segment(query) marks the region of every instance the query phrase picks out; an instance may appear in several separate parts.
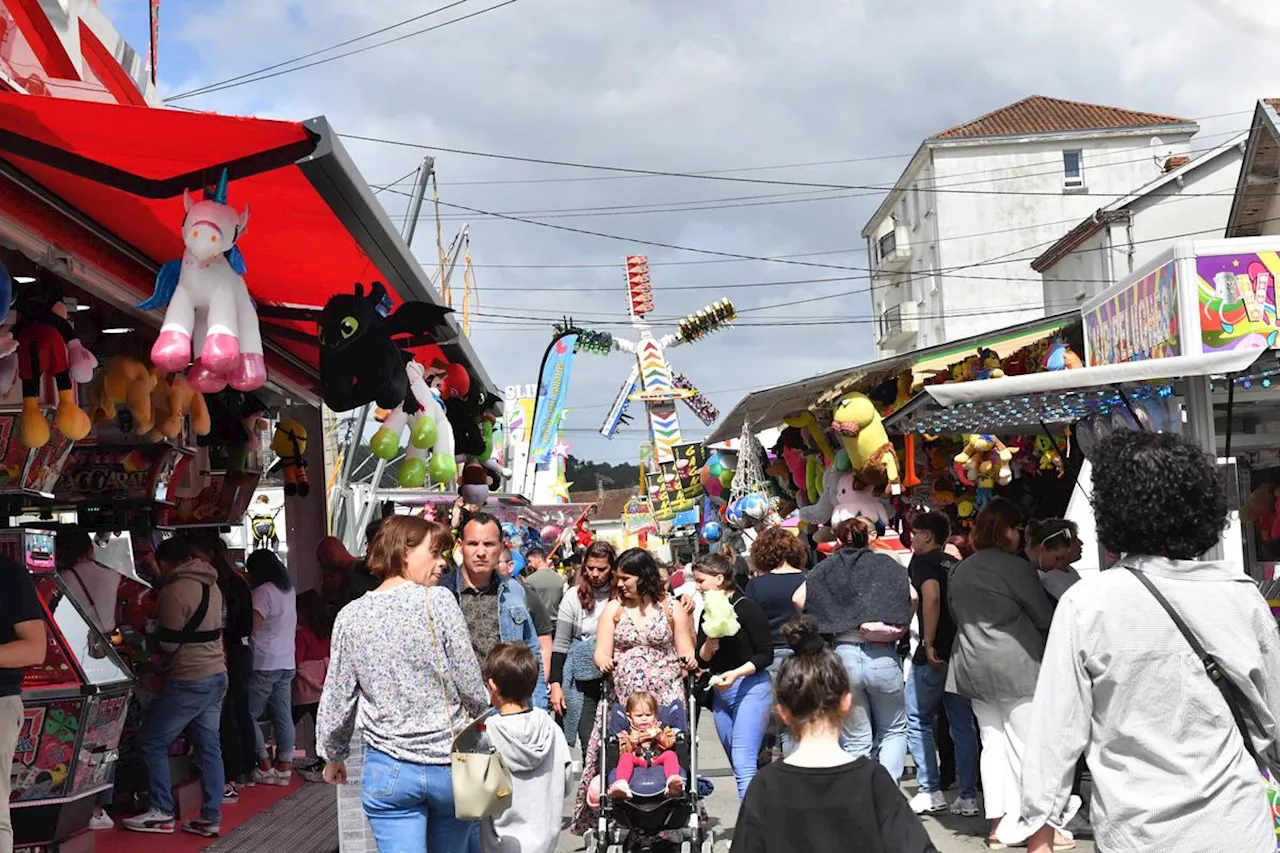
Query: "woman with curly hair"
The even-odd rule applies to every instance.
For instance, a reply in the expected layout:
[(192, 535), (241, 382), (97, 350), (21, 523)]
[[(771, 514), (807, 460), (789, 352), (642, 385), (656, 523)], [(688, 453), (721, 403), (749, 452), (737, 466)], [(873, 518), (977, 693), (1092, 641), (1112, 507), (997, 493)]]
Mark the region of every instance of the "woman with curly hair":
[(612, 595), (616, 558), (614, 547), (606, 541), (596, 540), (584, 551), (576, 587), (561, 598), (552, 649), (549, 691), (551, 705), (556, 712), (564, 716), (564, 728), (571, 747), (576, 737), (586, 747), (602, 692), (602, 674), (594, 665), (595, 637), (600, 616)]
[[(1218, 542), (1228, 521), (1228, 504), (1212, 457), (1182, 437), (1146, 432), (1120, 432), (1104, 440), (1093, 454), (1093, 505), (1099, 539), (1106, 549), (1123, 556), (1115, 567), (1074, 584), (1059, 600), (1028, 725), (1019, 826), (1000, 827), (1003, 841), (1018, 841), (1038, 825), (1070, 818), (1068, 794), (1076, 761), (1084, 753), (1094, 780), (1091, 819), (1098, 850), (1231, 850), (1235, 853), (1272, 853), (1277, 845), (1265, 784), (1253, 755), (1275, 756), (1280, 738), (1280, 633), (1265, 600), (1238, 563), (1197, 561)], [(1216, 684), (1170, 614), (1144, 581), (1152, 585), (1226, 675)], [(1241, 732), (1222, 688), (1227, 685), (1236, 698), (1247, 734)]]
[(1034, 568), (1019, 555), (1024, 519), (1022, 512), (1008, 500), (993, 497), (975, 517), (970, 539), (976, 552), (953, 568), (947, 592), (956, 628), (945, 691), (970, 698), (979, 726), (982, 748), (980, 766), (986, 816), (991, 822), (988, 845), (992, 849), (1004, 849), (995, 838), (998, 827), (1007, 822), (1016, 823), (1020, 816), (1024, 745), (1032, 712), (1032, 702), (1046, 638), (1054, 610)]
[(615, 573), (618, 596), (605, 605), (597, 623), (594, 662), (601, 671), (610, 675), (612, 692), (601, 701), (584, 756), (583, 781), (575, 807), (575, 833), (585, 831), (588, 820), (588, 794), (593, 801), (602, 789), (593, 786), (593, 773), (598, 761), (600, 723), (613, 702), (624, 702), (634, 692), (648, 692), (656, 696), (660, 707), (683, 698), (682, 675), (694, 658), (694, 639), (691, 618), (684, 608), (673, 604), (661, 579), (656, 561), (647, 551), (632, 547), (618, 557)]

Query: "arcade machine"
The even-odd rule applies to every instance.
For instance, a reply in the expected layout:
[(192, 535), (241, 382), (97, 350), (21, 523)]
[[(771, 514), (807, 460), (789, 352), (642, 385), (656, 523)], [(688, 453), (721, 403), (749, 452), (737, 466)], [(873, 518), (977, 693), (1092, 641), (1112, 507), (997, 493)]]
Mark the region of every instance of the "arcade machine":
[(22, 563), (33, 576), (44, 611), (49, 648), (43, 665), (26, 670), (23, 684), (24, 718), (13, 765), (11, 802), (16, 848), (34, 853), (93, 849), (91, 839), (80, 845), (66, 841), (86, 826), (99, 793), (110, 786), (111, 769), (116, 760), (134, 679), (106, 637), (99, 632), (68, 591), (54, 567), (54, 534), (47, 530), (20, 528), (0, 531), (0, 552)]

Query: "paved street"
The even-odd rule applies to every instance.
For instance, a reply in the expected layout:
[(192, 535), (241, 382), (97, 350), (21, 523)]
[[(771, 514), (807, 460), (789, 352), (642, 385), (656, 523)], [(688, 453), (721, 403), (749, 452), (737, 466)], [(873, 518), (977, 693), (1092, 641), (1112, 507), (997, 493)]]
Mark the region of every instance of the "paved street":
[[(716, 853), (727, 851), (738, 809), (738, 803), (732, 772), (716, 737), (715, 730), (708, 715), (703, 715), (700, 731), (700, 774), (712, 780), (717, 789), (706, 802), (718, 839)], [(979, 818), (962, 818), (944, 815), (937, 818), (924, 818), (930, 834), (941, 853), (965, 853), (985, 849), (983, 841), (986, 829), (986, 820)], [(582, 839), (571, 835), (567, 831), (562, 834), (557, 853), (569, 853), (583, 849)], [(1081, 839), (1075, 849), (1081, 853), (1093, 853), (1093, 844)], [(914, 794), (914, 783), (908, 782), (904, 786), (907, 796)], [(571, 798), (566, 805), (566, 819), (572, 807)]]

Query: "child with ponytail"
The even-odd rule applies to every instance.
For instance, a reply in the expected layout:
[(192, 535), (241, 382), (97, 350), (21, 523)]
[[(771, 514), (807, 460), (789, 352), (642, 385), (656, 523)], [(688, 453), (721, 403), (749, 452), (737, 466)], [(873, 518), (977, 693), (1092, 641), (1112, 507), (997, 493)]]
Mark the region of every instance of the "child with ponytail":
[(857, 850), (867, 853), (927, 853), (936, 850), (919, 818), (912, 812), (888, 771), (873, 759), (852, 757), (840, 749), (841, 727), (853, 704), (850, 682), (840, 658), (826, 645), (813, 618), (803, 617), (783, 625), (782, 635), (794, 653), (780, 666), (775, 691), (778, 713), (798, 745), (789, 756), (760, 770), (749, 787), (738, 816), (732, 846), (733, 853), (817, 853)]

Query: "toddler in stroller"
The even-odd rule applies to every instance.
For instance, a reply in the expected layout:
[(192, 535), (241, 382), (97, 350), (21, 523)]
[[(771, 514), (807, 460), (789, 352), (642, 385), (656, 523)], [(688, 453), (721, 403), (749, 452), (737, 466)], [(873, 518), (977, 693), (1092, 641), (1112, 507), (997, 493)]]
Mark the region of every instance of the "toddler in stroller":
[(700, 825), (697, 785), (689, 783), (697, 777), (696, 747), (687, 710), (690, 694), (687, 690), (685, 699), (658, 706), (657, 699), (650, 693), (634, 693), (624, 705), (613, 703), (603, 721), (601, 763), (594, 791), (607, 790), (610, 796), (601, 798), (598, 830), (595, 836), (597, 850), (652, 851), (680, 850), (682, 842), (688, 841), (692, 851), (701, 851), (711, 838)]
[(619, 758), (615, 773), (615, 780), (608, 791), (614, 799), (630, 799), (633, 795), (630, 785), (636, 769), (660, 769), (665, 780), (665, 796), (677, 798), (683, 791), (684, 784), (678, 757), (673, 749), (680, 735), (676, 730), (661, 723), (658, 718), (658, 704), (655, 696), (647, 692), (637, 692), (628, 697), (625, 709), (629, 725), (627, 730), (617, 733)]

